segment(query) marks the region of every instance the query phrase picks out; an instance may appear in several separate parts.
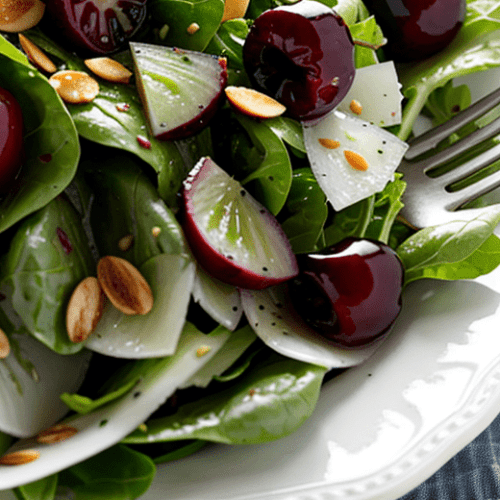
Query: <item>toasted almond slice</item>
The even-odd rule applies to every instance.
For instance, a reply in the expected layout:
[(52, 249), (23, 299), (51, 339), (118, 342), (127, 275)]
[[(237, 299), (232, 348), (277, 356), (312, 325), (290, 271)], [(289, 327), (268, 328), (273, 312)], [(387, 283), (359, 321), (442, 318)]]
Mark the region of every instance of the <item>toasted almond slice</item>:
[(65, 70), (55, 73), (50, 77), (49, 82), (65, 102), (74, 104), (87, 103), (91, 102), (99, 93), (99, 85), (97, 81), (85, 72), (70, 70)]
[(9, 340), (5, 333), (1, 328), (0, 331), (0, 359), (4, 359), (9, 355), (10, 351), (10, 345)]
[(84, 62), (89, 69), (98, 76), (106, 80), (111, 82), (128, 84), (133, 73), (120, 63), (119, 62), (107, 57), (96, 57), (98, 58), (86, 59)]
[(332, 139), (326, 138), (319, 138), (318, 141), (320, 145), (328, 149), (336, 149), (340, 146), (340, 142)]
[(243, 18), (245, 14), (249, 4), (249, 0), (227, 0), (225, 1), (223, 17), (221, 22), (228, 21), (226, 20), (238, 18)]
[(105, 301), (105, 296), (96, 277), (87, 277), (79, 283), (73, 292), (69, 301), (66, 313), (66, 327), (69, 338), (73, 343), (78, 343), (86, 340), (94, 330), (103, 312)]
[(229, 86), (224, 90), (229, 101), (236, 109), (242, 113), (252, 117), (265, 119), (279, 116), (286, 111), (286, 107), (274, 99), (256, 90), (244, 87)]
[(356, 100), (352, 99), (349, 106), (352, 112), (357, 115), (361, 115), (362, 113), (363, 108), (360, 102)]
[(124, 252), (130, 249), (134, 243), (134, 235), (132, 234), (128, 234), (119, 239), (118, 244), (119, 249)]
[(36, 450), (22, 450), (6, 454), (0, 458), (0, 465), (20, 465), (29, 463), (39, 458), (40, 456), (40, 452)]
[(358, 153), (349, 150), (345, 150), (344, 153), (345, 158), (351, 167), (356, 170), (361, 171), (366, 171), (369, 167), (368, 163), (364, 157)]
[(43, 444), (54, 444), (65, 440), (75, 435), (79, 431), (73, 427), (66, 424), (57, 424), (40, 432), (36, 437), (36, 442)]
[(44, 14), (45, 8), (45, 4), (40, 0), (2, 0), (0, 3), (0, 31), (11, 32), (20, 32), (31, 28), (38, 24)]
[(40, 68), (48, 73), (53, 73), (57, 71), (57, 67), (55, 65), (41, 49), (23, 35), (20, 34), (18, 35), (21, 46), (31, 62)]
[(98, 279), (107, 297), (115, 307), (126, 315), (147, 314), (151, 309), (153, 305), (153, 295), (150, 287), (145, 279), (136, 267), (126, 260), (115, 256), (105, 256), (100, 259), (97, 267)]
[(187, 29), (187, 33), (191, 35), (195, 34), (200, 28), (199, 24), (195, 22), (194, 22), (190, 24)]

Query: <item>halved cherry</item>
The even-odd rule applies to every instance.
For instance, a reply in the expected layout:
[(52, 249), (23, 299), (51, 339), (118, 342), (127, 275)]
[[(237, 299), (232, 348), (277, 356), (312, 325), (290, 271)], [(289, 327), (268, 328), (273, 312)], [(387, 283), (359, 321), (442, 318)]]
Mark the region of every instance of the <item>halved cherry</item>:
[(0, 193), (5, 193), (21, 168), (23, 156), (23, 119), (21, 107), (13, 95), (5, 89), (0, 88)]
[(273, 215), (250, 195), (250, 193), (209, 158), (202, 158), (193, 169), (184, 183), (183, 196), (185, 210), (183, 227), (193, 253), (200, 264), (213, 276), (222, 281), (242, 288), (261, 289), (287, 280), (297, 275), (298, 271), (297, 262), (288, 239)]
[(61, 36), (73, 43), (77, 47), (94, 53), (105, 54), (113, 52), (125, 46), (128, 39), (134, 35), (141, 26), (146, 16), (146, 0), (51, 0), (47, 5), (44, 21), (53, 34), (59, 32)]

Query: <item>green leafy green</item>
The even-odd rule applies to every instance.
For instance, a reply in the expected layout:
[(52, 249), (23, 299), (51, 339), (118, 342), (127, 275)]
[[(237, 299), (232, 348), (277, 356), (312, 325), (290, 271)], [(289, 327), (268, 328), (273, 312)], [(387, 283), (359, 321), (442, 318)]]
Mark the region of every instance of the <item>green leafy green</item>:
[[(93, 198), (90, 208), (90, 223), (100, 255), (114, 255), (125, 258), (138, 267), (152, 257), (161, 253), (179, 254), (188, 252), (187, 247), (182, 230), (174, 215), (159, 196), (155, 188), (144, 172), (139, 162), (134, 156), (119, 152), (112, 154), (99, 150), (97, 156), (84, 160), (81, 167), (85, 180), (93, 194)], [(130, 248), (123, 250), (117, 245), (121, 239), (131, 235), (133, 239)], [(153, 228), (159, 228), (159, 234), (153, 233)]]
[(123, 441), (134, 444), (190, 439), (201, 439), (232, 444), (262, 443), (288, 435), (299, 427), (310, 415), (314, 409), (325, 372), (324, 368), (289, 359), (273, 354), (267, 362), (256, 363), (253, 369), (240, 376), (234, 385), (221, 391), (180, 407), (174, 415), (148, 421), (146, 429), (136, 430)]
[(317, 243), (323, 230), (328, 214), (327, 200), (325, 195), (319, 186), (313, 173), (310, 168), (294, 169), (290, 192), (286, 204), (286, 210), (291, 215), (280, 223), (290, 241), (294, 253), (302, 253), (311, 252), (317, 249)]
[(238, 115), (237, 119), (248, 134), (254, 146), (252, 154), (248, 159), (247, 168), (252, 170), (240, 183), (244, 184), (254, 181), (253, 195), (275, 215), (281, 210), (285, 203), (291, 186), (292, 178), (292, 168), (289, 155), (283, 140), (266, 125), (258, 122), (242, 115)]
[(425, 110), (431, 114), (433, 118), (433, 125), (437, 126), (447, 121), (455, 115), (461, 110), (466, 109), (471, 103), (471, 95), (469, 87), (465, 84), (454, 87), (453, 82), (449, 81), (442, 87), (435, 89), (430, 95), (425, 106)]
[(20, 500), (51, 500), (55, 499), (58, 482), (58, 475), (55, 474), (39, 480), (19, 487), (13, 490), (16, 497)]
[(355, 46), (355, 67), (359, 68), (379, 63), (378, 60), (375, 49), (364, 45), (365, 44), (370, 45), (373, 47), (378, 47), (383, 45), (385, 40), (381, 29), (377, 24), (374, 16), (371, 16), (350, 26), (351, 35), (357, 43)]
[(227, 58), (228, 66), (235, 69), (243, 69), (243, 59), (242, 50), (244, 42), (249, 30), (247, 23), (242, 19), (232, 19), (222, 23), (216, 33), (206, 48), (206, 52), (213, 54), (222, 56)]
[(31, 335), (60, 354), (71, 354), (80, 350), (82, 345), (69, 341), (65, 324), (66, 307), (70, 296), (77, 284), (86, 277), (95, 274), (95, 264), (79, 215), (69, 202), (60, 196), (24, 220), (15, 233), (8, 252), (1, 261), (0, 270), (0, 288), (7, 299), (1, 302), (1, 306), (14, 324), (19, 324), (19, 317)]
[(118, 444), (90, 458), (59, 473), (59, 487), (75, 500), (128, 500), (138, 498), (148, 490), (156, 473), (156, 468), (154, 463), (149, 457), (122, 444)]
[(448, 47), (434, 56), (419, 63), (403, 65), (398, 68), (398, 74), (403, 85), (403, 92), (408, 101), (403, 110), (403, 120), (398, 135), (401, 139), (406, 140), (411, 133), (414, 122), (424, 107), (429, 97), (434, 90), (445, 85), (450, 79), (491, 68), (500, 65), (500, 41), (496, 35), (488, 36), (491, 32), (500, 29), (500, 10), (496, 2), (479, 0), (467, 0), (467, 14), (464, 24), (456, 37)]
[(76, 129), (62, 101), (44, 76), (25, 61), (24, 55), (8, 42), (0, 34), (0, 86), (10, 91), (19, 103), (22, 108), (25, 133), (24, 138), (25, 159), (21, 172), (13, 189), (0, 200), (0, 233), (22, 219), (42, 207), (63, 191), (75, 175), (80, 154), (80, 149)]
[(459, 279), (476, 277), (495, 268), (498, 264), (499, 251), (498, 238), (492, 236), (494, 230), (500, 222), (500, 206), (495, 206), (482, 211), (478, 216), (470, 220), (461, 220), (422, 229), (403, 242), (396, 250), (405, 267), (405, 283), (428, 277), (440, 279)]
[[(224, 12), (224, 0), (153, 0), (149, 2), (148, 7), (155, 25), (160, 26), (160, 33), (165, 29), (166, 35), (160, 36), (158, 41), (164, 45), (177, 47), (190, 50), (203, 51), (218, 29)], [(193, 33), (188, 33), (188, 28), (195, 22), (200, 28)]]

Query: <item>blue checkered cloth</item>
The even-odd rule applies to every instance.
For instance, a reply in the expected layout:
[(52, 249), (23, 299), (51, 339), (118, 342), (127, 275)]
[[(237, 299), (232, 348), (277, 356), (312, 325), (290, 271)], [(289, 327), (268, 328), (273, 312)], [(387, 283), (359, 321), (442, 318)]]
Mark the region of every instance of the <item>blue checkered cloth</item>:
[(398, 500), (500, 500), (500, 414), (488, 428), (425, 482)]

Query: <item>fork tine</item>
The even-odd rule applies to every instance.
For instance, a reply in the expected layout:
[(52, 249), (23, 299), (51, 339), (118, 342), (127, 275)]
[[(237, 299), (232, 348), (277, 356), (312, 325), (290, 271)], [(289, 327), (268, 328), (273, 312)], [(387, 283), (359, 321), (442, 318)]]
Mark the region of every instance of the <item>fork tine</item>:
[(500, 159), (500, 144), (497, 145), (485, 151), (476, 157), (453, 169), (436, 178), (445, 186), (451, 184), (479, 171), (485, 167)]
[(487, 193), (500, 186), (500, 170), (499, 170), (476, 182), (458, 191), (453, 192), (442, 196), (446, 197), (447, 202), (446, 207), (449, 210), (455, 210), (465, 203), (473, 200)]
[(434, 148), (444, 139), (448, 137), (454, 132), (458, 130), (464, 125), (480, 117), (500, 103), (500, 88), (475, 103), (475, 104), (460, 112), (447, 122), (419, 136), (410, 142), (410, 147), (406, 155), (406, 159), (411, 160), (429, 151)]

